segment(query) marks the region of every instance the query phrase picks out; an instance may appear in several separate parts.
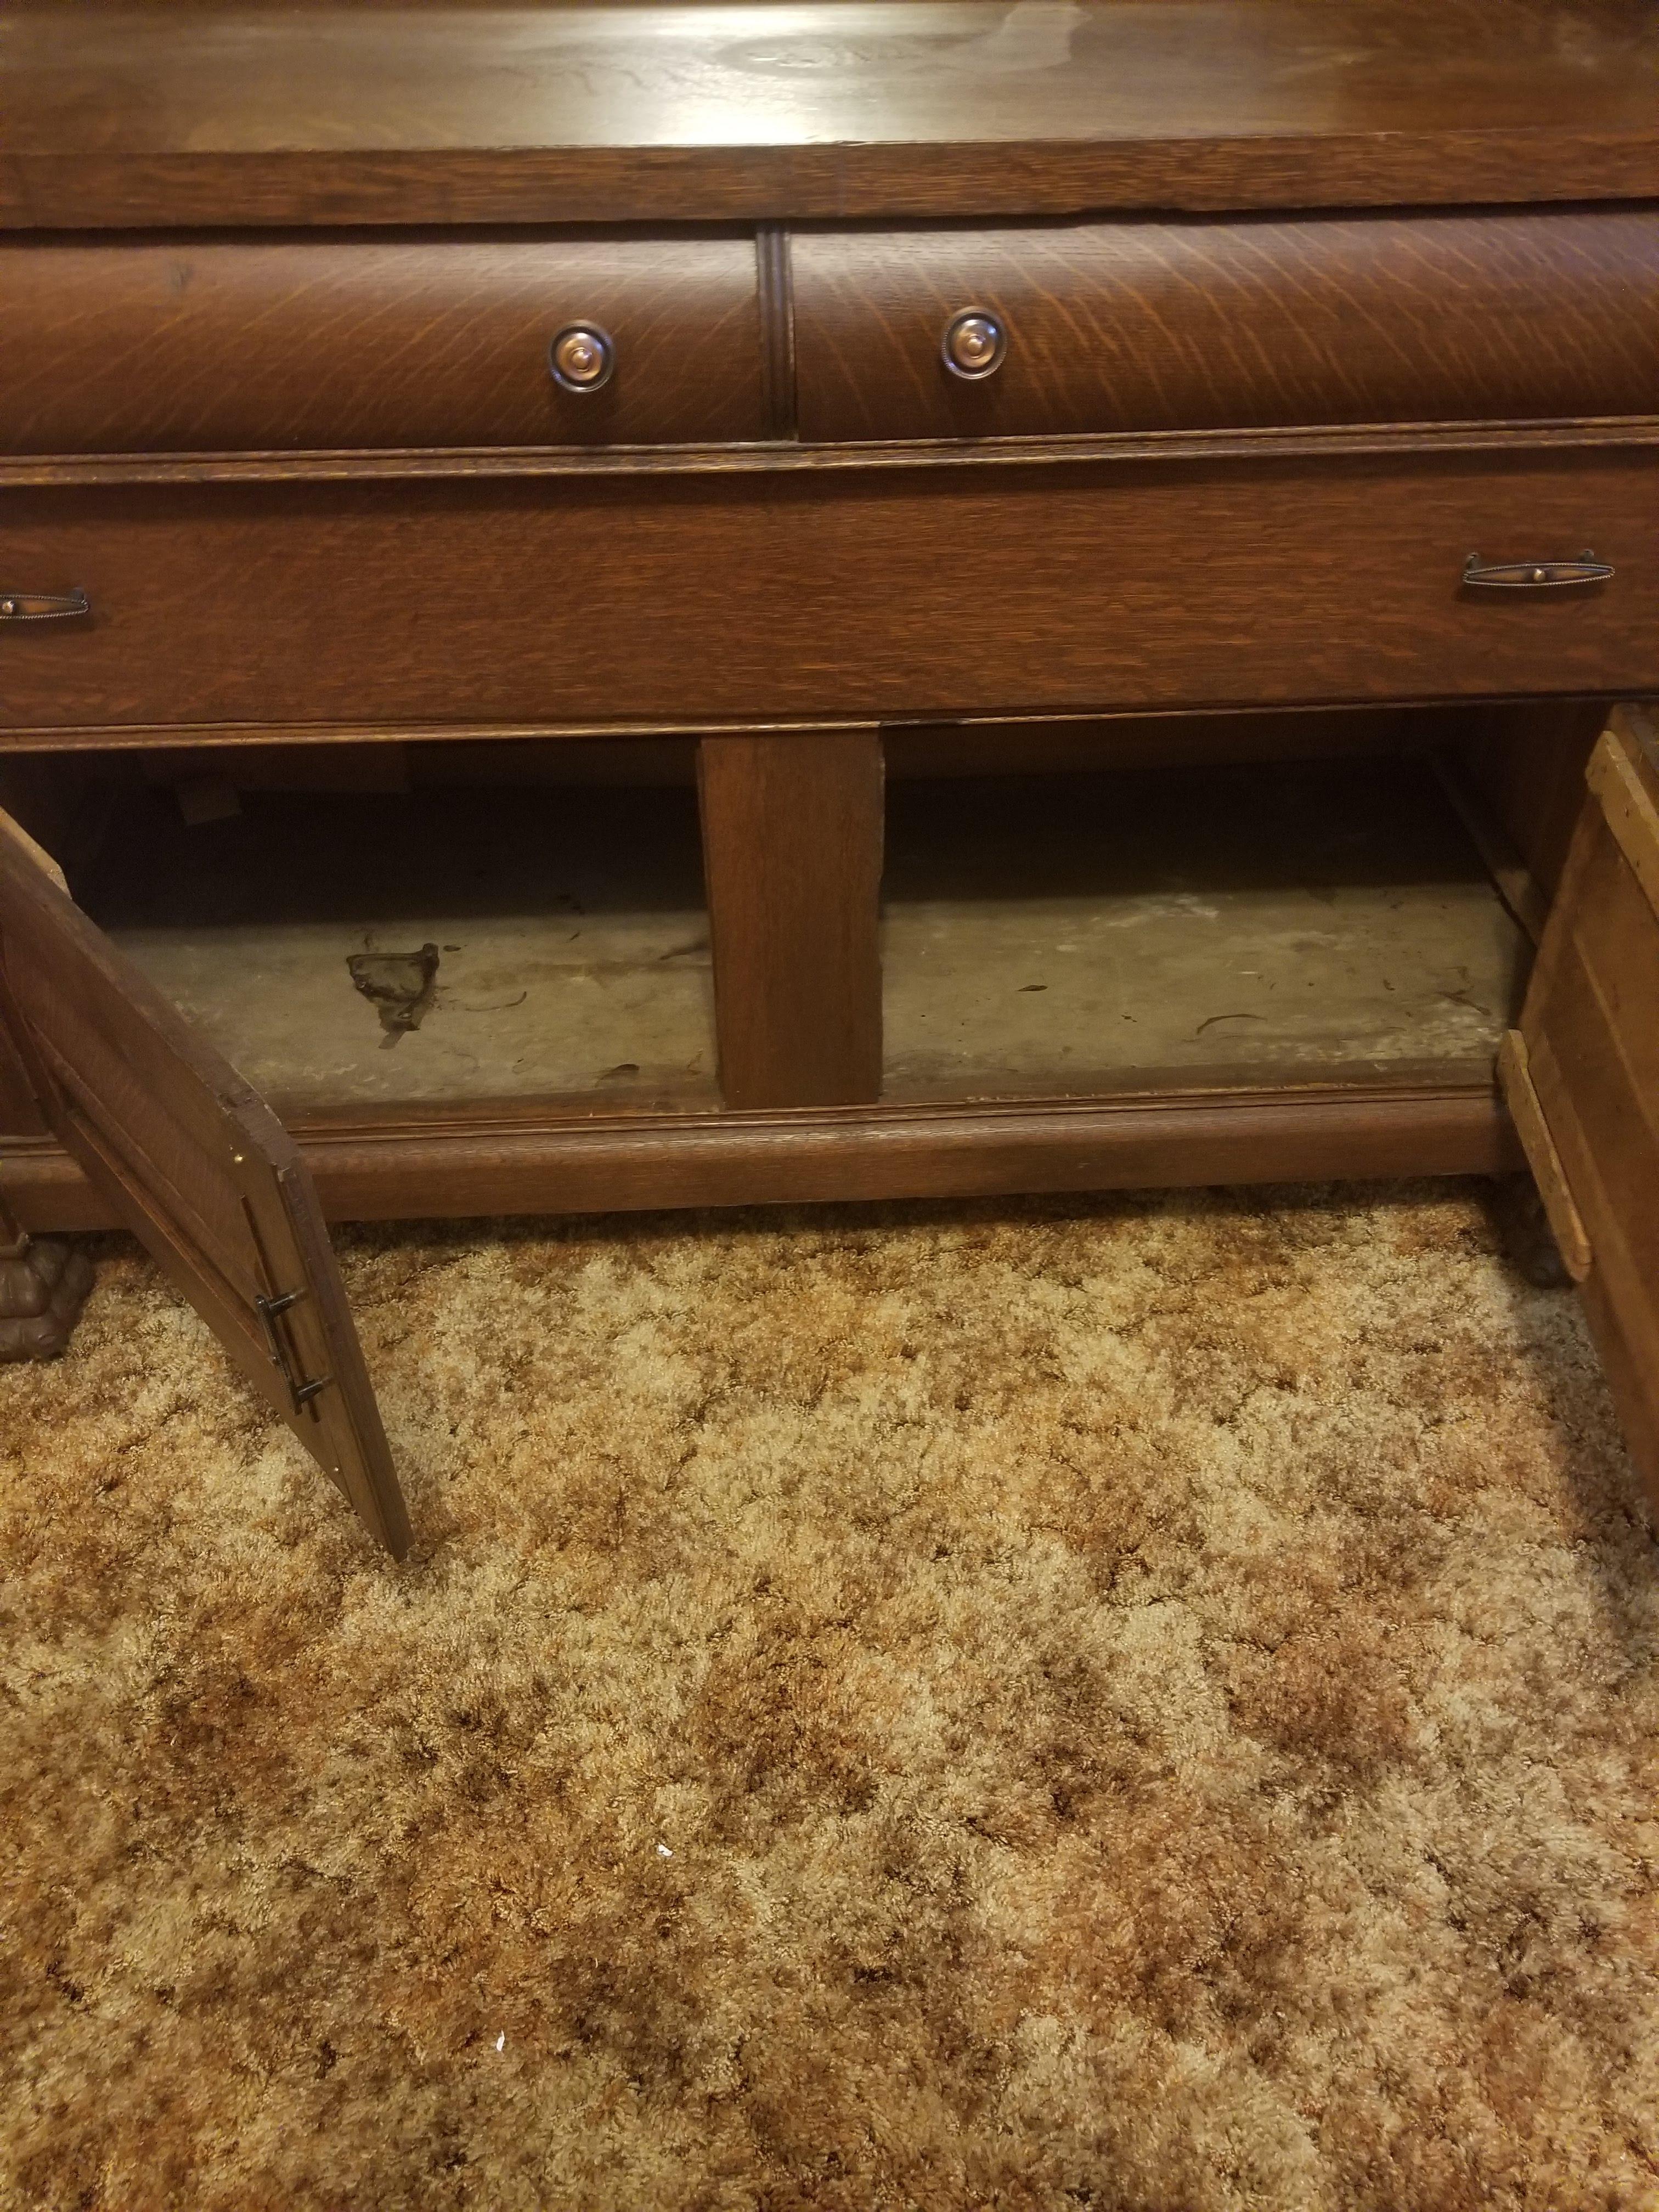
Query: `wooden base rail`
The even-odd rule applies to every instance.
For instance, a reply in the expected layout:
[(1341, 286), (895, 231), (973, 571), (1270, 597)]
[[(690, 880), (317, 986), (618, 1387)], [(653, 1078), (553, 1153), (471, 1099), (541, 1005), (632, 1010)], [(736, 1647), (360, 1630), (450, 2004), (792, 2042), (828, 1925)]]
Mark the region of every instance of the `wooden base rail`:
[[(1371, 1090), (1237, 1092), (1164, 1099), (908, 1107), (547, 1123), (454, 1120), (373, 1128), (298, 1127), (293, 1132), (331, 1220), (612, 1211), (1305, 1180), (1509, 1172), (1525, 1163), (1494, 1088), (1378, 1088)], [(109, 1228), (115, 1220), (64, 1152), (44, 1139), (0, 1142), (0, 1172), (24, 1226), (35, 1231)]]

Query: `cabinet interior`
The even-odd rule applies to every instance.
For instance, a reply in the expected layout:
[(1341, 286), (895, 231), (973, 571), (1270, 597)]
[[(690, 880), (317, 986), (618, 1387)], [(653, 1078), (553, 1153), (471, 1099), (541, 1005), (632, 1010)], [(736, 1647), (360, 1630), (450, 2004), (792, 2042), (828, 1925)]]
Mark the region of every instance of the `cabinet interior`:
[(1519, 1004), (1530, 947), (1426, 761), (1407, 757), (1252, 763), (896, 783), (890, 790), (882, 943), (886, 1085), (892, 1097), (1097, 1095), (1115, 1090), (1400, 1078), (1484, 1080)]
[[(1485, 1085), (1525, 985), (1531, 946), (1488, 862), (1428, 756), (1445, 719), (1389, 714), (1225, 718), (889, 733), (881, 943), (885, 1099), (893, 1103), (1426, 1081)], [(572, 1115), (720, 1109), (713, 967), (691, 739), (218, 747), (9, 763), (1, 795), (63, 861), (82, 906), (281, 1114), (297, 1122), (538, 1107)]]
[(287, 1117), (534, 1099), (606, 1110), (717, 1105), (712, 975), (695, 794), (689, 787), (414, 781), (390, 791), (240, 789), (234, 814), (187, 823), (175, 791), (149, 782), (124, 782), (112, 796), (97, 849), (70, 876), (79, 902), (241, 1073)]

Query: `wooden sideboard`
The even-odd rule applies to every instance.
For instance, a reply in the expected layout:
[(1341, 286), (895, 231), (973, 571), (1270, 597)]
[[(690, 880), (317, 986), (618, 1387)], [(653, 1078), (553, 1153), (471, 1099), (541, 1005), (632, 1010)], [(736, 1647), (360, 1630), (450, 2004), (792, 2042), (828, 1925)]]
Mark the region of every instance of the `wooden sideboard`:
[(112, 7), (21, 0), (0, 25), (0, 1321), (17, 1356), (60, 1347), (86, 1278), (55, 1235), (127, 1222), (388, 1546), (410, 1534), (325, 1220), (1532, 1168), (1567, 1267), (1580, 1282), (1638, 1456), (1658, 1480), (1659, 743), (1635, 699), (1659, 694), (1659, 16), (1629, 0), (825, 0), (810, 7)]

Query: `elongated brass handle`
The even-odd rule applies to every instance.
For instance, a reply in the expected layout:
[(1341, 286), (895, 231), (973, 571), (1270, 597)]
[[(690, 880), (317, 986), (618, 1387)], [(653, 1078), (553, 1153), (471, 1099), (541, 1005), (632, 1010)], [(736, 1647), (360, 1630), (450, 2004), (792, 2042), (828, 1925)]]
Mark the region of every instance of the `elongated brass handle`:
[(0, 621), (34, 621), (73, 618), (90, 614), (89, 602), (84, 591), (77, 590), (66, 594), (0, 592)]
[(1467, 586), (1490, 588), (1534, 590), (1596, 584), (1610, 580), (1615, 573), (1610, 565), (1597, 561), (1592, 552), (1587, 551), (1574, 558), (1539, 561), (1487, 563), (1473, 553), (1468, 556), (1462, 580)]
[(276, 1318), (307, 1296), (304, 1288), (301, 1288), (274, 1297), (255, 1296), (254, 1304), (266, 1338), (270, 1358), (280, 1372), (289, 1394), (292, 1409), (295, 1414), (331, 1382), (333, 1377), (326, 1376), (306, 1382), (296, 1376), (283, 1340), (275, 1324)]

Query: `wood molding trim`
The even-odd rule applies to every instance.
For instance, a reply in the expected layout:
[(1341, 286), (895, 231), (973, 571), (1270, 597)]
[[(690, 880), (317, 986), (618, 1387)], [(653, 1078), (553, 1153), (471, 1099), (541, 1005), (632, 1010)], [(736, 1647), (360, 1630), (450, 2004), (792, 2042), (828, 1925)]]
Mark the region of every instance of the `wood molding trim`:
[[(292, 452), (0, 456), (0, 489), (162, 483), (345, 482), (386, 479), (823, 473), (832, 471), (953, 469), (1203, 461), (1438, 456), (1466, 453), (1512, 454), (1648, 447), (1659, 444), (1659, 415), (1605, 419), (1574, 418), (1555, 422), (1139, 432), (971, 440), (922, 440), (809, 444), (782, 435), (776, 441), (726, 445), (456, 447)], [(770, 374), (784, 374), (775, 358)]]
[[(297, 1124), (292, 1131), (331, 1220), (600, 1212), (737, 1205), (956, 1197), (1239, 1182), (1510, 1172), (1526, 1164), (1513, 1128), (1492, 1085), (1366, 1087), (1246, 1091), (1119, 1099), (651, 1117), (556, 1125), (529, 1120), (457, 1120), (378, 1127)], [(51, 1142), (16, 1138), (0, 1140), (0, 1176), (25, 1227), (35, 1231), (107, 1228), (112, 1218), (66, 1154)]]
[[(447, 724), (120, 724), (76, 727), (0, 728), (0, 760), (4, 757), (206, 748), (313, 748), (371, 744), (688, 739), (763, 735), (805, 738), (869, 729), (867, 718), (830, 722), (822, 719), (798, 721)], [(884, 732), (1010, 729), (1032, 726), (1237, 720), (1252, 711), (1229, 706), (1196, 708), (1056, 709), (952, 717), (948, 725), (932, 718), (892, 718), (878, 725)], [(1346, 714), (1389, 715), (1425, 708), (1468, 714), (1493, 702), (1425, 697), (1379, 704), (1296, 701), (1259, 712), (1254, 719)]]

